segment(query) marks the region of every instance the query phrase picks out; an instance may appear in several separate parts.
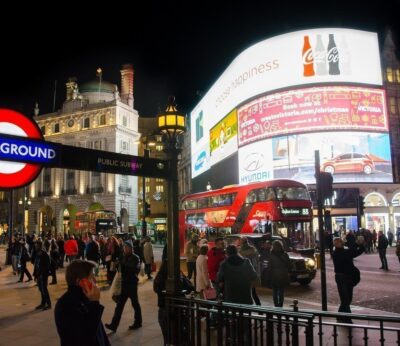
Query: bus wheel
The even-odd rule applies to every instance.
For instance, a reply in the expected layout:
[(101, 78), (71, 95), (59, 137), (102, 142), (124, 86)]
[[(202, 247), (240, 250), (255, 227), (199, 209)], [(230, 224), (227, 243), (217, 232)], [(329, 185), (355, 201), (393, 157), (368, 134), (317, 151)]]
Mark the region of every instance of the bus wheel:
[(301, 284), (299, 285), (306, 286), (310, 284), (312, 280), (310, 279), (300, 279), (297, 281)]

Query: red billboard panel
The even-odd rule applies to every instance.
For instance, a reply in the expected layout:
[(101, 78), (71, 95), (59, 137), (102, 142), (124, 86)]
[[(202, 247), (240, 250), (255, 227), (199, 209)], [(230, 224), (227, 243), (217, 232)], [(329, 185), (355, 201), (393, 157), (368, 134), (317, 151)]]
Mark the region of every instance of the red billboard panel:
[(262, 139), (289, 134), (338, 130), (344, 130), (374, 132), (388, 132), (388, 123), (384, 90), (371, 88), (339, 86), (327, 86), (325, 87), (305, 88), (277, 93), (257, 98), (242, 106), (238, 110), (239, 136), (239, 146)]

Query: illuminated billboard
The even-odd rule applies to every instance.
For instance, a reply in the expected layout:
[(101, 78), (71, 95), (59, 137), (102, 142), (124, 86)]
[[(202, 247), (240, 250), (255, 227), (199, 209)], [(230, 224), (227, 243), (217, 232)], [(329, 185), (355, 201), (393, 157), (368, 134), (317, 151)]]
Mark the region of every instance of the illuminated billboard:
[[(270, 38), (254, 45), (244, 51), (234, 60), (217, 80), (191, 113), (191, 134), (192, 178), (212, 176), (214, 168), (221, 162), (235, 160), (239, 181), (227, 181), (226, 184), (250, 182), (274, 178), (294, 178), (306, 183), (315, 183), (314, 173), (307, 174), (311, 166), (307, 155), (314, 155), (314, 147), (321, 150), (321, 165), (330, 160), (337, 160), (320, 168), (334, 173), (334, 182), (368, 181), (373, 182), (392, 182), (388, 120), (385, 93), (382, 87), (382, 75), (377, 34), (353, 29), (324, 28), (300, 31)], [(353, 163), (358, 160), (358, 164), (349, 164), (347, 169), (340, 162), (339, 155), (349, 155)], [(288, 157), (284, 156), (284, 141), (287, 148)], [(326, 148), (319, 141), (331, 143)], [(297, 143), (295, 149), (292, 143)]]
[(320, 156), (321, 170), (332, 173), (334, 183), (359, 182), (393, 182), (389, 137), (389, 133), (357, 132), (320, 132), (281, 136), (254, 142), (239, 149), (239, 183), (244, 184), (277, 178), (283, 178), (294, 179), (307, 184), (315, 184), (314, 150), (320, 150)]
[(262, 139), (286, 134), (335, 130), (351, 130), (387, 132), (388, 128), (384, 90), (380, 89), (340, 86), (330, 86), (326, 87), (320, 87), (299, 89), (278, 93), (257, 98), (244, 105), (238, 109), (239, 135), (239, 146)]

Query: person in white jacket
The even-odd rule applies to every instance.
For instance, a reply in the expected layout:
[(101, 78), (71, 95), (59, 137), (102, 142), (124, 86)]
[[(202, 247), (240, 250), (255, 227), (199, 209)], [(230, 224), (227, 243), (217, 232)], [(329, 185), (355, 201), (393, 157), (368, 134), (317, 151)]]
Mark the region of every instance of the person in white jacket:
[(200, 296), (203, 297), (203, 291), (208, 288), (212, 287), (208, 272), (207, 257), (208, 247), (207, 245), (203, 245), (200, 249), (200, 253), (196, 260), (196, 269), (197, 273), (196, 280), (196, 291), (200, 292)]

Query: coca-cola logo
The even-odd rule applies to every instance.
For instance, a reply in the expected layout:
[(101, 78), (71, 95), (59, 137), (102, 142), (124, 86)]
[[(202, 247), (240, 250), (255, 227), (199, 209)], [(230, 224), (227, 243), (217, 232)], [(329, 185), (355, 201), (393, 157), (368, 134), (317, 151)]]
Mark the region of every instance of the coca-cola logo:
[(311, 48), (310, 48), (305, 52), (303, 54), (303, 64), (308, 65), (308, 64), (312, 64), (313, 62), (313, 53)]
[(328, 52), (328, 62), (333, 62), (335, 63), (339, 61), (339, 56), (338, 51), (336, 47), (332, 47)]

